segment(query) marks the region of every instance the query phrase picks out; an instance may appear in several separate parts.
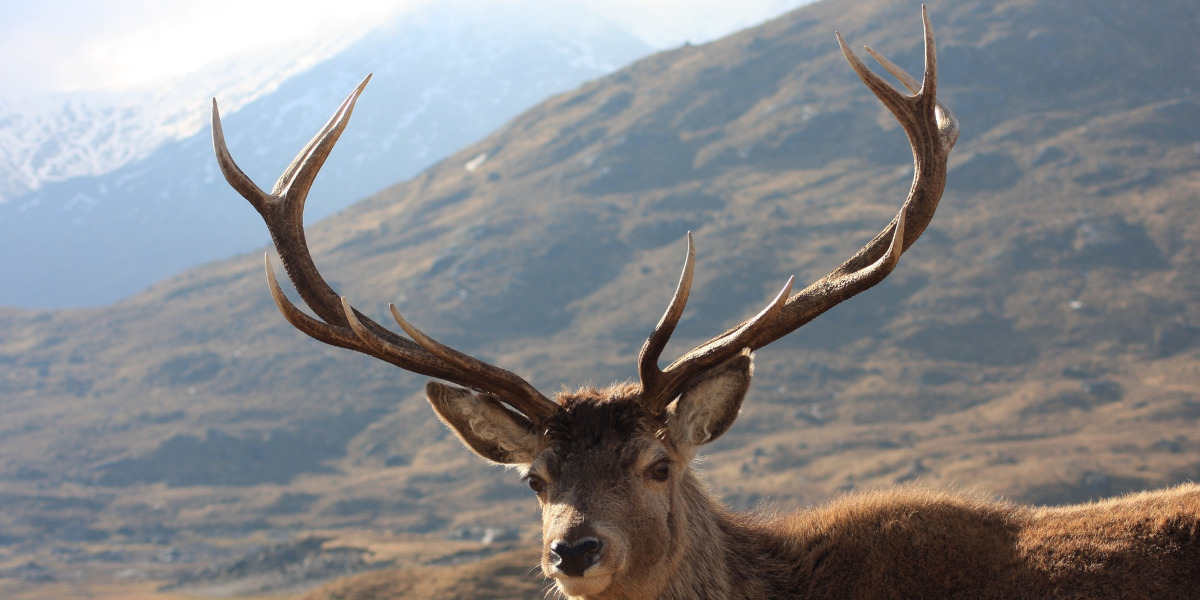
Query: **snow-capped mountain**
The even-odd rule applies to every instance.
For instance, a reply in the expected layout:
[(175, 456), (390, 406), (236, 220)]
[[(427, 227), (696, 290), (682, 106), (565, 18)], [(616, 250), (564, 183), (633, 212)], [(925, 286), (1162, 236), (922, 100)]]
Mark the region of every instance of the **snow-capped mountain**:
[(235, 110), (277, 88), (280, 83), (343, 50), (354, 39), (344, 36), (303, 47), (254, 55), (235, 62), (219, 63), (183, 77), (178, 77), (149, 86), (120, 91), (43, 92), (29, 95), (0, 97), (0, 204), (58, 181), (78, 177), (104, 175), (128, 163), (148, 156), (166, 142), (186, 138), (207, 127), (208, 98), (218, 94), (228, 110)]
[[(266, 189), (354, 86), (370, 71), (375, 75), (358, 105), (354, 119), (313, 190), (306, 215), (311, 219), (327, 215), (378, 189), (411, 176), (448, 153), (488, 133), (539, 100), (606, 73), (650, 51), (650, 47), (616, 27), (548, 2), (476, 4), (469, 11), (444, 2), (387, 23), (333, 53), (326, 47), (298, 53), (291, 61), (208, 74), (213, 82), (226, 78), (219, 97), (229, 147), (244, 170)], [(0, 304), (42, 308), (92, 306), (115, 301), (183, 268), (257, 248), (268, 240), (264, 227), (245, 202), (228, 188), (215, 165), (208, 128), (208, 97), (175, 102), (167, 98), (200, 86), (194, 81), (173, 91), (160, 91), (162, 100), (149, 106), (185, 106), (184, 112), (162, 108), (153, 118), (113, 110), (110, 103), (77, 98), (70, 111), (42, 113), (58, 116), (34, 123), (34, 128), (54, 128), (63, 149), (46, 142), (41, 162), (0, 154), (0, 196), (11, 195), (0, 207)], [(29, 124), (0, 116), (0, 134), (30, 130)], [(37, 177), (74, 168), (72, 179), (47, 183)], [(181, 131), (195, 132), (176, 140)]]

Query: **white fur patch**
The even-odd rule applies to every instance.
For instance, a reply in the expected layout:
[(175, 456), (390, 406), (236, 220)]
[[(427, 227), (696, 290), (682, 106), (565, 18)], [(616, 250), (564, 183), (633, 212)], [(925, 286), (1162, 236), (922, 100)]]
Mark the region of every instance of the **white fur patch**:
[(489, 415), (485, 413), (497, 410), (492, 407), (476, 403), (467, 405), (472, 408), (464, 412), (468, 420), (468, 426), (477, 437), (498, 447), (518, 461), (525, 463), (531, 462), (533, 458), (531, 450), (537, 442), (536, 436), (524, 430), (501, 415)]
[(731, 373), (703, 381), (686, 392), (668, 408), (669, 419), (668, 425), (675, 442), (679, 444), (697, 446), (705, 444), (713, 438), (713, 426), (728, 414), (728, 404), (738, 393), (743, 392), (744, 382), (741, 374)]
[(493, 401), (461, 388), (430, 382), (426, 390), (428, 399), (445, 424), (469, 447), (489, 461), (506, 464), (523, 463), (527, 464), (532, 461), (539, 441), (539, 437), (521, 425), (507, 409)]

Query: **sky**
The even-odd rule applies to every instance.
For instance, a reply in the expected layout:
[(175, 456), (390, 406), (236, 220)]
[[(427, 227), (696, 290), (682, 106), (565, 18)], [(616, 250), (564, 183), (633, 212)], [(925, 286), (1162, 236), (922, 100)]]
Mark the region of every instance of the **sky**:
[[(0, 96), (87, 90), (117, 91), (142, 87), (239, 56), (276, 50), (293, 43), (353, 34), (387, 18), (434, 0), (147, 0), (0, 0)], [(686, 41), (701, 43), (775, 17), (812, 0), (557, 0), (561, 4), (576, 4), (621, 25), (656, 48), (670, 48)]]

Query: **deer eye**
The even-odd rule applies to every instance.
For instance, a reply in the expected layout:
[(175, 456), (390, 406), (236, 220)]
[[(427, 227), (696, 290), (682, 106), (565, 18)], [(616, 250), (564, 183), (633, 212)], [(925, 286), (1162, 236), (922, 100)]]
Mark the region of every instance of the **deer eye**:
[(535, 493), (540, 494), (545, 490), (546, 484), (545, 480), (538, 476), (533, 474), (531, 474), (526, 476), (526, 481), (529, 486)]
[(649, 476), (653, 479), (660, 482), (665, 481), (669, 478), (671, 462), (669, 459), (662, 459), (652, 465), (648, 472)]

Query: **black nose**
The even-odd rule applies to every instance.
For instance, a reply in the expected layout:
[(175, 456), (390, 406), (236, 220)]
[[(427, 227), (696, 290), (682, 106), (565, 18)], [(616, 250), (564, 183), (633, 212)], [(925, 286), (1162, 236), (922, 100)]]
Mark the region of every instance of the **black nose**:
[(591, 537), (585, 537), (570, 543), (564, 540), (557, 540), (551, 543), (550, 550), (550, 562), (568, 576), (577, 577), (582, 575), (587, 568), (598, 562), (603, 544), (598, 539)]

